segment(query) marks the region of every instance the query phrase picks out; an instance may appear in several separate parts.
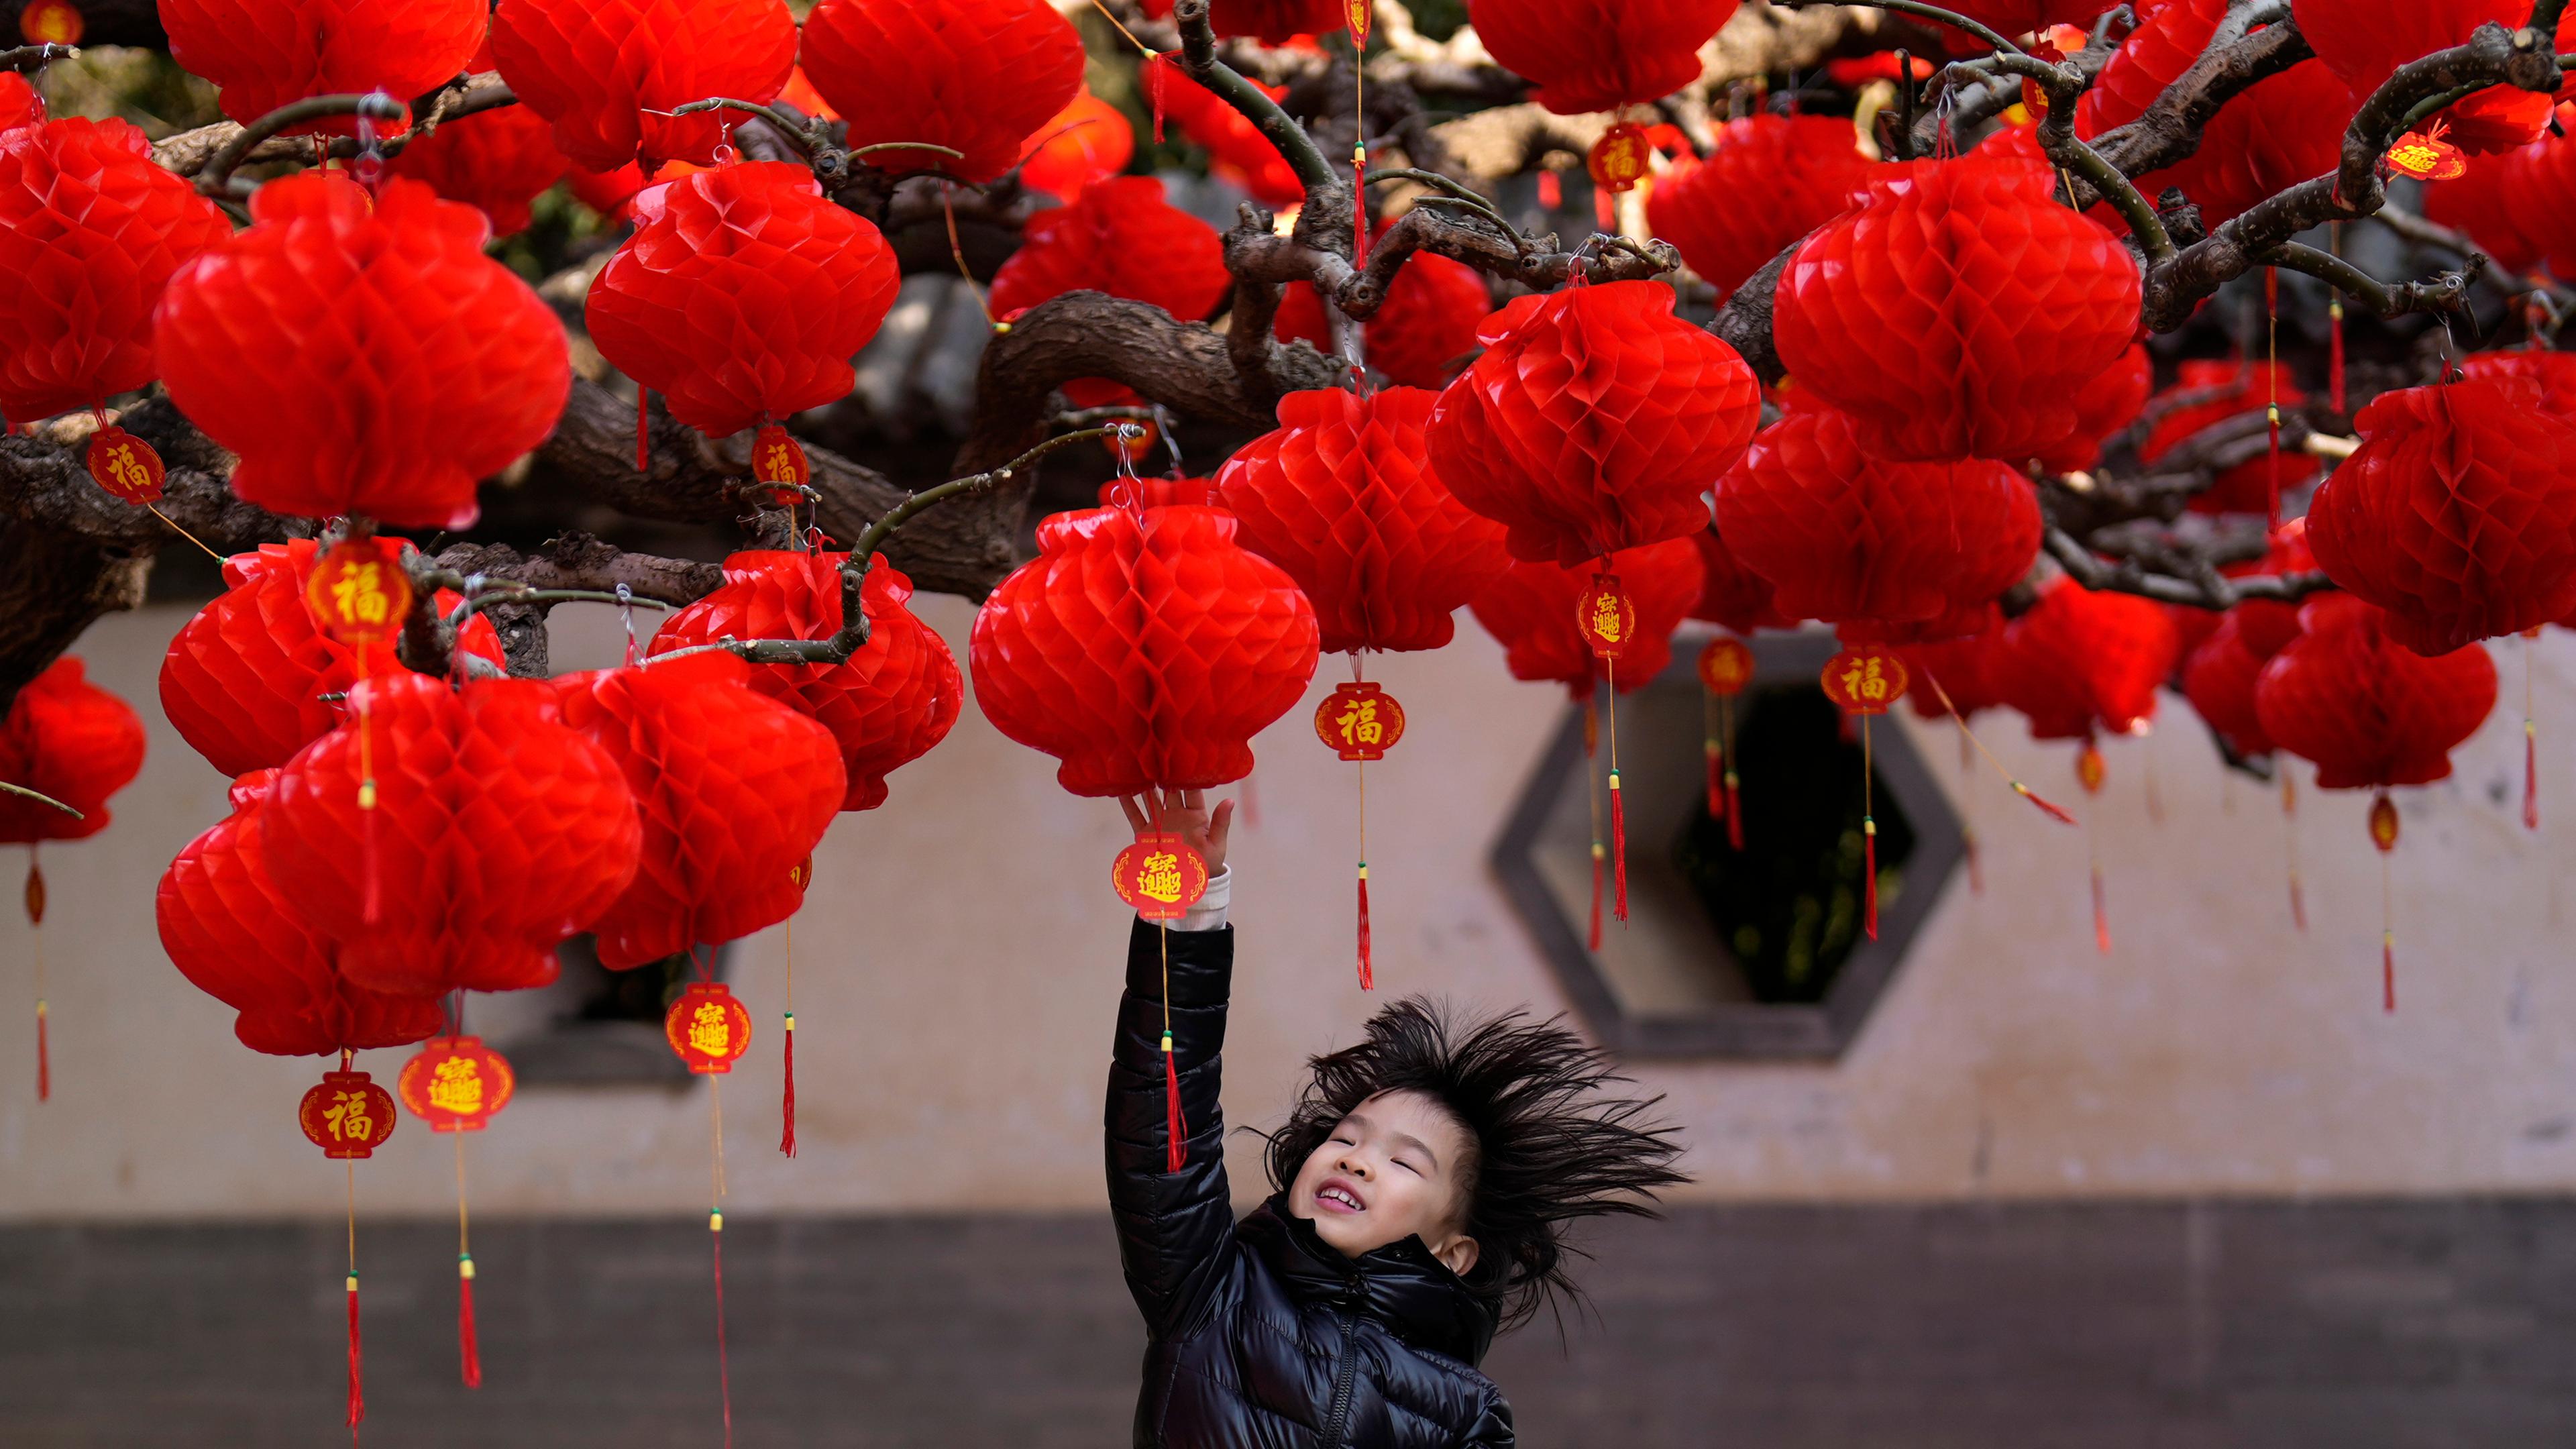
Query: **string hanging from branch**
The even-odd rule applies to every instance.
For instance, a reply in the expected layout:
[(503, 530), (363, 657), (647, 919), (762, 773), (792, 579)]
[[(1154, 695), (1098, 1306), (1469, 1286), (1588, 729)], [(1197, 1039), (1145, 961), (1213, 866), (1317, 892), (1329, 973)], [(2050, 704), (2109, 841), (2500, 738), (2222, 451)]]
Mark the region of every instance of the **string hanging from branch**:
[(436, 1133), (453, 1134), (458, 1211), (458, 1338), (461, 1380), (466, 1388), (480, 1388), (482, 1375), (474, 1305), (475, 1265), (471, 1250), (466, 1182), (465, 1134), (483, 1131), (492, 1117), (508, 1105), (515, 1091), (515, 1074), (502, 1054), (463, 1032), (461, 991), (449, 1033), (427, 1041), (396, 1075), (396, 1091), (403, 1105)]
[(1877, 828), (1873, 813), (1874, 767), (1871, 724), (1908, 691), (1909, 673), (1901, 657), (1888, 646), (1866, 645), (1855, 649), (1845, 649), (1828, 662), (1820, 678), (1824, 694), (1847, 716), (1857, 719), (1862, 748), (1863, 929), (1868, 939), (1878, 940)]

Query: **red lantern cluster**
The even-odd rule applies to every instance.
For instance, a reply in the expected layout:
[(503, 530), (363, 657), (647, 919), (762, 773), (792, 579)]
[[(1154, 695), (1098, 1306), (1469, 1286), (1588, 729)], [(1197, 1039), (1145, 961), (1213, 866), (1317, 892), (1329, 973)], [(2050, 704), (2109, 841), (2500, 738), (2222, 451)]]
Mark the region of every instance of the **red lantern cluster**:
[(1254, 767), (1249, 738), (1299, 701), (1316, 665), (1319, 633), (1313, 610), (1286, 572), (1234, 543), (1234, 519), (1213, 508), (1173, 507), (1137, 512), (1115, 507), (1056, 515), (1038, 525), (1039, 556), (1003, 580), (975, 620), (970, 655), (978, 702), (1003, 735), (1060, 758), (1059, 783), (1077, 796), (1135, 795), (1151, 788), (1209, 788), (1242, 778)]
[(1080, 34), (1045, 0), (823, 0), (805, 19), (801, 64), (814, 87), (846, 121), (850, 147), (924, 141), (964, 153), (960, 158), (923, 150), (882, 150), (864, 159), (888, 173), (937, 170), (971, 183), (990, 182), (1011, 168), (1027, 139), (1067, 105), (1082, 88), (1084, 61)]
[[(2428, 184), (2424, 206), (2426, 217), (2465, 232), (2509, 272), (2530, 272), (2544, 265), (2562, 275), (2576, 270), (2576, 138), (2546, 132), (2531, 143), (2499, 155), (2470, 158), (2463, 176)], [(2575, 110), (2561, 106), (2559, 118), (2561, 130)]]
[(2173, 671), (2181, 644), (2174, 623), (2159, 605), (2131, 595), (2087, 590), (2067, 579), (2044, 590), (2037, 604), (2007, 625), (1992, 677), (2003, 701), (2028, 716), (2033, 736), (2044, 739), (2088, 737), (2098, 728), (2117, 733), (2140, 733), (2155, 715), (2158, 690)]
[(602, 966), (619, 970), (750, 934), (791, 916), (804, 895), (796, 874), (841, 808), (847, 785), (838, 744), (823, 724), (749, 687), (753, 668), (729, 653), (708, 652), (648, 665), (557, 677), (565, 721), (616, 760), (639, 806), (642, 829), (640, 865), (632, 881), (604, 914), (591, 921)]
[(409, 1044), (436, 1034), (445, 1018), (435, 998), (386, 994), (352, 984), (336, 970), (336, 949), (281, 887), (270, 866), (273, 844), (260, 828), (260, 817), (275, 785), (275, 770), (246, 774), (231, 788), (232, 813), (185, 846), (161, 878), (155, 903), (159, 935), (172, 962), (189, 982), (236, 1011), (235, 1034), (250, 1049), (274, 1055), (311, 1055)]
[[(1218, 37), (1249, 37), (1271, 46), (1281, 45), (1301, 35), (1324, 36), (1345, 27), (1350, 11), (1347, 0), (1213, 0), (1209, 13), (1211, 27)], [(1170, 15), (1175, 0), (1142, 0), (1147, 17), (1162, 20)]]
[(2363, 444), (2321, 484), (2307, 516), (2307, 538), (2319, 564), (2337, 584), (2387, 611), (2384, 632), (2422, 654), (2444, 654), (2472, 641), (2536, 626), (2576, 610), (2576, 424), (2545, 409), (2540, 387), (2521, 377), (2497, 377), (2385, 392), (2355, 417)]
[(1757, 435), (1744, 459), (1721, 478), (1716, 489), (1716, 526), (1735, 559), (1773, 585), (1772, 608), (1791, 617), (1911, 623), (1986, 603), (2023, 578), (2038, 552), (2042, 523), (2033, 490), (2017, 471), (1996, 462), (1892, 463), (1865, 453), (1852, 420), (1835, 409), (1805, 406)]
[(1724, 296), (1786, 247), (1843, 211), (1872, 164), (1857, 146), (1857, 135), (1849, 120), (1830, 116), (1778, 116), (1766, 114), (1728, 121), (1718, 132), (1716, 145), (1703, 160), (1681, 162), (1658, 179), (1647, 200), (1648, 221), (1656, 236), (1674, 243), (1692, 269)]
[[(1368, 365), (1399, 385), (1437, 389), (1449, 379), (1453, 365), (1475, 349), (1479, 330), (1493, 305), (1482, 275), (1461, 262), (1427, 252), (1416, 252), (1404, 262), (1388, 285), (1381, 307), (1364, 325), (1364, 351)], [(1310, 283), (1299, 281), (1286, 286), (1273, 331), (1283, 341), (1303, 339), (1330, 356), (1335, 351), (1324, 307)]]
[[(1589, 700), (1608, 670), (1577, 620), (1578, 606), (1592, 590), (1593, 568), (1516, 560), (1507, 572), (1471, 601), (1471, 611), (1488, 632), (1505, 646), (1507, 667), (1515, 679), (1563, 684), (1577, 702)], [(1621, 693), (1644, 686), (1670, 663), (1671, 635), (1699, 598), (1702, 583), (1698, 544), (1684, 537), (1615, 553), (1603, 562), (1618, 578), (1636, 621), (1618, 658), (1617, 681)]]
[(1401, 386), (1365, 397), (1337, 390), (1296, 392), (1282, 399), (1277, 410), (1280, 428), (1244, 446), (1222, 468), (1216, 480), (1223, 505), (1238, 517), (1243, 545), (1280, 566), (1303, 589), (1319, 620), (1323, 653), (1438, 649), (1453, 637), (1452, 615), (1508, 567), (1501, 526), (1462, 507), (1427, 463), (1424, 437), (1435, 395)]
[[(346, 715), (323, 695), (344, 694), (358, 679), (401, 669), (390, 644), (351, 647), (319, 630), (304, 596), (321, 552), (316, 541), (297, 539), (226, 559), (222, 572), (229, 589), (193, 617), (173, 639), (160, 669), (159, 692), (165, 714), (184, 740), (220, 772), (234, 776), (281, 766)], [(501, 667), (505, 660), (496, 630), (478, 613), (458, 632), (457, 649)], [(453, 592), (441, 591), (436, 600), (443, 611), (462, 601)]]
[(155, 351), (170, 397), (203, 432), (240, 457), (231, 485), (244, 500), (283, 513), (311, 516), (353, 514), (421, 527), (463, 527), (477, 517), (476, 485), (545, 439), (570, 389), (570, 367), (562, 323), (526, 283), (481, 252), (489, 228), (474, 209), (439, 199), (421, 182), (391, 180), (377, 198), (338, 173), (305, 172), (260, 186), (251, 203), (254, 225), (182, 267), (171, 279), (157, 313)]
[(2450, 775), (2449, 751), (2475, 731), (2495, 706), (2498, 680), (2486, 651), (2473, 646), (2427, 657), (2386, 627), (2391, 617), (2357, 597), (2328, 595), (2311, 600), (2300, 610), (2300, 632), (2265, 664), (2256, 684), (2255, 703), (2261, 730), (2280, 747), (2315, 763), (2320, 788), (2365, 788), (2428, 783)]
[[(2396, 5), (2381, 0), (2294, 0), (2292, 15), (2317, 57), (2348, 87), (2355, 104), (2377, 90), (2400, 65), (2464, 43), (2481, 24), (2496, 23), (2510, 30), (2527, 23), (2532, 9), (2513, 0), (2412, 0)], [(2450, 143), (2473, 152), (2507, 151), (2535, 139), (2549, 120), (2551, 96), (2507, 86), (2491, 86), (2447, 107), (2434, 118), (2447, 126)]]
[(35, 791), (80, 812), (79, 818), (22, 796), (0, 791), (0, 844), (88, 838), (107, 827), (110, 817), (106, 801), (139, 773), (145, 750), (143, 727), (135, 711), (117, 696), (88, 682), (82, 661), (65, 656), (20, 689), (0, 723), (0, 781)]
[[(1168, 55), (1158, 55), (1144, 64), (1145, 90), (1157, 120), (1158, 141), (1165, 118), (1209, 153), (1211, 174), (1233, 182), (1267, 205), (1283, 207), (1301, 203), (1305, 185), (1274, 143), (1242, 112), (1183, 73)], [(1286, 87), (1263, 86), (1256, 80), (1250, 82), (1275, 101), (1285, 98)]]
[[(962, 704), (963, 684), (946, 643), (907, 608), (912, 581), (879, 557), (867, 574), (861, 605), (872, 631), (868, 642), (841, 665), (764, 666), (751, 672), (750, 687), (817, 719), (839, 743), (847, 783), (840, 810), (871, 810), (887, 799), (886, 775), (937, 745), (953, 726)], [(843, 626), (841, 565), (846, 554), (745, 550), (725, 560), (725, 585), (672, 617), (655, 635), (650, 650), (655, 656), (725, 637), (827, 639)]]
[(1582, 114), (1652, 101), (1686, 87), (1699, 78), (1698, 52), (1736, 12), (1740, 0), (1473, 0), (1469, 17), (1486, 49), (1500, 65), (1537, 83), (1531, 98), (1557, 114)]
[(1008, 317), (1064, 293), (1082, 288), (1155, 305), (1183, 320), (1205, 319), (1232, 283), (1223, 263), (1222, 243), (1212, 226), (1166, 203), (1162, 181), (1149, 177), (1119, 177), (1090, 186), (1072, 205), (1038, 213), (1025, 225), (1023, 245), (995, 272), (988, 302), (996, 315)]
[(1504, 524), (1515, 559), (1578, 564), (1610, 553), (1688, 537), (1709, 522), (1703, 492), (1743, 453), (1758, 420), (1759, 388), (1750, 370), (1730, 346), (1675, 316), (1671, 288), (1641, 281), (1572, 288), (1516, 300), (1489, 319), (1481, 335), (1488, 349), (1442, 393), (1428, 434), (1432, 466), (1466, 507)]
[(2076, 399), (2128, 349), (2136, 329), (2142, 279), (2133, 258), (2105, 229), (2050, 200), (2053, 172), (2041, 162), (1977, 153), (1947, 161), (1922, 161), (1884, 168), (1867, 179), (1865, 203), (1811, 235), (1784, 269), (1775, 299), (1775, 343), (1796, 382), (1853, 415), (1870, 450), (1894, 459), (2031, 458), (2064, 442), (2083, 422)]
[(147, 137), (125, 121), (74, 118), (10, 129), (0, 115), (0, 414), (21, 425), (146, 385), (153, 378), (152, 313), (168, 279), (183, 263), (232, 235), (228, 221), (182, 179), (152, 161)]
[(305, 748), (282, 772), (263, 810), (261, 837), (276, 879), (320, 933), (339, 944), (339, 969), (352, 982), (378, 991), (429, 997), (452, 989), (505, 990), (543, 985), (555, 978), (555, 945), (602, 916), (635, 875), (641, 833), (636, 805), (615, 759), (561, 722), (552, 686), (539, 680), (480, 681), (458, 689), (419, 675), (391, 675), (360, 682), (351, 691), (352, 720)]
[(698, 172), (638, 198), (640, 225), (592, 283), (584, 311), (588, 330), (603, 357), (642, 386), (662, 394), (674, 418), (711, 436), (723, 436), (843, 397), (855, 382), (851, 360), (879, 329), (901, 285), (893, 254), (874, 225), (824, 198), (808, 168), (764, 161)]
[(684, 104), (717, 96), (764, 103), (780, 95), (796, 62), (796, 20), (782, 0), (502, 0), (490, 17), (494, 65), (521, 102), (551, 123), (557, 146), (574, 165), (593, 172), (611, 172), (640, 159), (648, 171), (669, 160), (711, 165), (745, 113), (721, 109), (680, 116), (667, 114)]
[[(2141, 462), (2156, 463), (2202, 430), (2234, 418), (2262, 415), (2274, 402), (2287, 409), (2305, 403), (2306, 395), (2291, 381), (2287, 367), (2275, 362), (2246, 362), (2204, 359), (2181, 362), (2176, 383), (2158, 400), (2163, 406), (2139, 448)], [(2268, 514), (2272, 499), (2306, 484), (2316, 473), (2319, 461), (2303, 452), (2287, 449), (2219, 471), (2211, 487), (2191, 499), (2193, 511)]]
[(428, 183), (442, 198), (471, 205), (483, 212), (495, 237), (509, 237), (529, 227), (532, 201), (566, 175), (571, 165), (555, 144), (549, 122), (525, 105), (513, 105), (444, 121), (428, 134), (412, 138), (388, 165), (389, 172)]
[[(486, 36), (487, 8), (481, 0), (176, 0), (159, 0), (158, 13), (171, 56), (182, 68), (222, 88), (219, 103), (226, 116), (245, 125), (290, 102), (319, 95), (382, 92), (405, 103), (461, 73)], [(354, 118), (339, 115), (308, 122), (289, 131), (350, 134)]]

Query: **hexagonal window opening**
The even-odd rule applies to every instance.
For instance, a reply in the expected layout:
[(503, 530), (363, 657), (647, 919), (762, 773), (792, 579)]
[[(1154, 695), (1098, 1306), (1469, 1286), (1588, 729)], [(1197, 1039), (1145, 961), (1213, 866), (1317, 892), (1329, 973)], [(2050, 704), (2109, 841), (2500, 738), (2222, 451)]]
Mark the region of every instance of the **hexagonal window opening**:
[(1754, 683), (1734, 704), (1745, 849), (1736, 852), (1706, 806), (1705, 702), (1693, 665), (1701, 638), (1678, 640), (1673, 667), (1618, 704), (1620, 762), (1629, 836), (1629, 921), (1611, 920), (1606, 881), (1599, 949), (1590, 947), (1592, 803), (1606, 761), (1585, 762), (1581, 710), (1567, 711), (1496, 845), (1493, 861), (1514, 906), (1596, 1034), (1613, 1049), (1631, 1055), (1832, 1059), (1849, 1046), (1965, 853), (1958, 819), (1901, 726), (1882, 720), (1872, 730), (1871, 811), (1879, 827), (1879, 938), (1862, 932), (1862, 746), (1816, 683), (1837, 643), (1819, 631), (1756, 640)]

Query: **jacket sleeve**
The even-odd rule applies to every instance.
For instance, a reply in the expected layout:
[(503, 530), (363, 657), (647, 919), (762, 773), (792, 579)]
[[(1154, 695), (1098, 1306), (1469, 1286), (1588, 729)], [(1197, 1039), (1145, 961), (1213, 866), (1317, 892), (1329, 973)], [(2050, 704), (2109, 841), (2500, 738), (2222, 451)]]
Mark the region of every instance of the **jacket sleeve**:
[[(1107, 1094), (1105, 1144), (1108, 1186), (1126, 1280), (1154, 1338), (1176, 1337), (1190, 1326), (1221, 1271), (1235, 1231), (1223, 1153), (1223, 1126), (1219, 1104), (1220, 1068), (1234, 941), (1233, 928), (1169, 933), (1141, 920), (1134, 925)], [(1179, 1172), (1168, 1171), (1164, 1063), (1161, 1042), (1165, 1022), (1164, 987), (1168, 969), (1170, 1021), (1185, 1126), (1186, 1161)]]
[(1457, 1449), (1516, 1449), (1516, 1436), (1511, 1411), (1508, 1404), (1498, 1390), (1489, 1387), (1477, 1421), (1457, 1442)]

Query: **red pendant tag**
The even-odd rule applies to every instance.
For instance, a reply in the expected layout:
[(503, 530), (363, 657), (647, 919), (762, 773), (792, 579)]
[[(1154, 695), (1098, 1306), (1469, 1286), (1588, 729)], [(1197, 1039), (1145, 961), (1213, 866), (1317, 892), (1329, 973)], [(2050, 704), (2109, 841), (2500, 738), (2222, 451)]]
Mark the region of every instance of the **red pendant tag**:
[(1149, 921), (1178, 920), (1205, 895), (1210, 875), (1203, 857), (1177, 834), (1169, 832), (1147, 832), (1121, 851), (1113, 866), (1113, 885), (1121, 900)]
[(1342, 683), (1318, 708), (1314, 721), (1317, 737), (1344, 761), (1365, 762), (1378, 760), (1401, 739), (1405, 728), (1405, 714), (1398, 702), (1375, 682)]
[(1755, 670), (1752, 650), (1741, 639), (1721, 637), (1712, 641), (1699, 655), (1698, 672), (1704, 688), (1712, 694), (1722, 697), (1739, 696), (1748, 686)]
[(2410, 177), (2425, 180), (2452, 180), (2464, 175), (2467, 169), (2465, 154), (2441, 138), (2444, 127), (2438, 121), (2429, 132), (2406, 132), (2390, 147), (2386, 159), (2392, 169)]
[(119, 427), (107, 426), (95, 433), (85, 454), (85, 467), (102, 488), (125, 502), (140, 505), (158, 501), (164, 494), (165, 466), (155, 451), (143, 440)]
[(1609, 127), (1591, 149), (1587, 158), (1587, 168), (1596, 185), (1610, 192), (1623, 193), (1631, 190), (1650, 172), (1653, 147), (1645, 129), (1633, 123), (1621, 122)]
[(2098, 794), (2105, 782), (2107, 772), (2105, 760), (2097, 746), (2088, 740), (2076, 758), (2075, 766), (2077, 779), (2087, 794)]
[(791, 868), (790, 880), (801, 895), (810, 885), (813, 875), (813, 861), (810, 853), (796, 866)]
[(692, 981), (666, 1014), (666, 1038), (674, 1051), (693, 1074), (725, 1074), (748, 1049), (753, 1028), (748, 1011), (721, 982)]
[(355, 648), (390, 641), (400, 633), (412, 603), (412, 587), (400, 564), (401, 540), (378, 537), (344, 540), (319, 558), (306, 584), (306, 602), (319, 627), (332, 639)]
[(811, 472), (809, 461), (797, 440), (782, 426), (770, 424), (758, 428), (752, 446), (752, 472), (756, 481), (772, 488), (769, 500), (773, 506), (789, 506), (801, 500), (799, 490), (810, 482)]
[(1903, 695), (1909, 684), (1908, 672), (1898, 655), (1872, 645), (1839, 653), (1826, 665), (1821, 682), (1824, 693), (1838, 708), (1851, 715), (1882, 715)]
[(2374, 801), (2369, 812), (2368, 823), (2370, 834), (2377, 849), (2383, 853), (2392, 851), (2397, 843), (2399, 834), (2399, 816), (2388, 794), (2380, 793)]
[(435, 1037), (423, 1043), (421, 1051), (405, 1063), (397, 1078), (396, 1089), (404, 1106), (436, 1132), (482, 1131), (490, 1118), (506, 1106), (514, 1092), (515, 1077), (505, 1058), (473, 1036)]
[(1373, 0), (1346, 0), (1347, 16), (1355, 44), (1365, 45), (1373, 18)]
[(334, 1071), (325, 1073), (322, 1082), (303, 1095), (298, 1118), (304, 1134), (332, 1160), (366, 1159), (393, 1134), (396, 1122), (393, 1098), (364, 1072)]
[(1576, 608), (1578, 629), (1597, 658), (1619, 659), (1634, 634), (1637, 623), (1636, 610), (1625, 594), (1616, 575), (1604, 572), (1595, 574), (1587, 591), (1578, 599)]
[(82, 12), (68, 0), (35, 0), (20, 11), (19, 22), (22, 36), (29, 45), (76, 45), (86, 30)]

